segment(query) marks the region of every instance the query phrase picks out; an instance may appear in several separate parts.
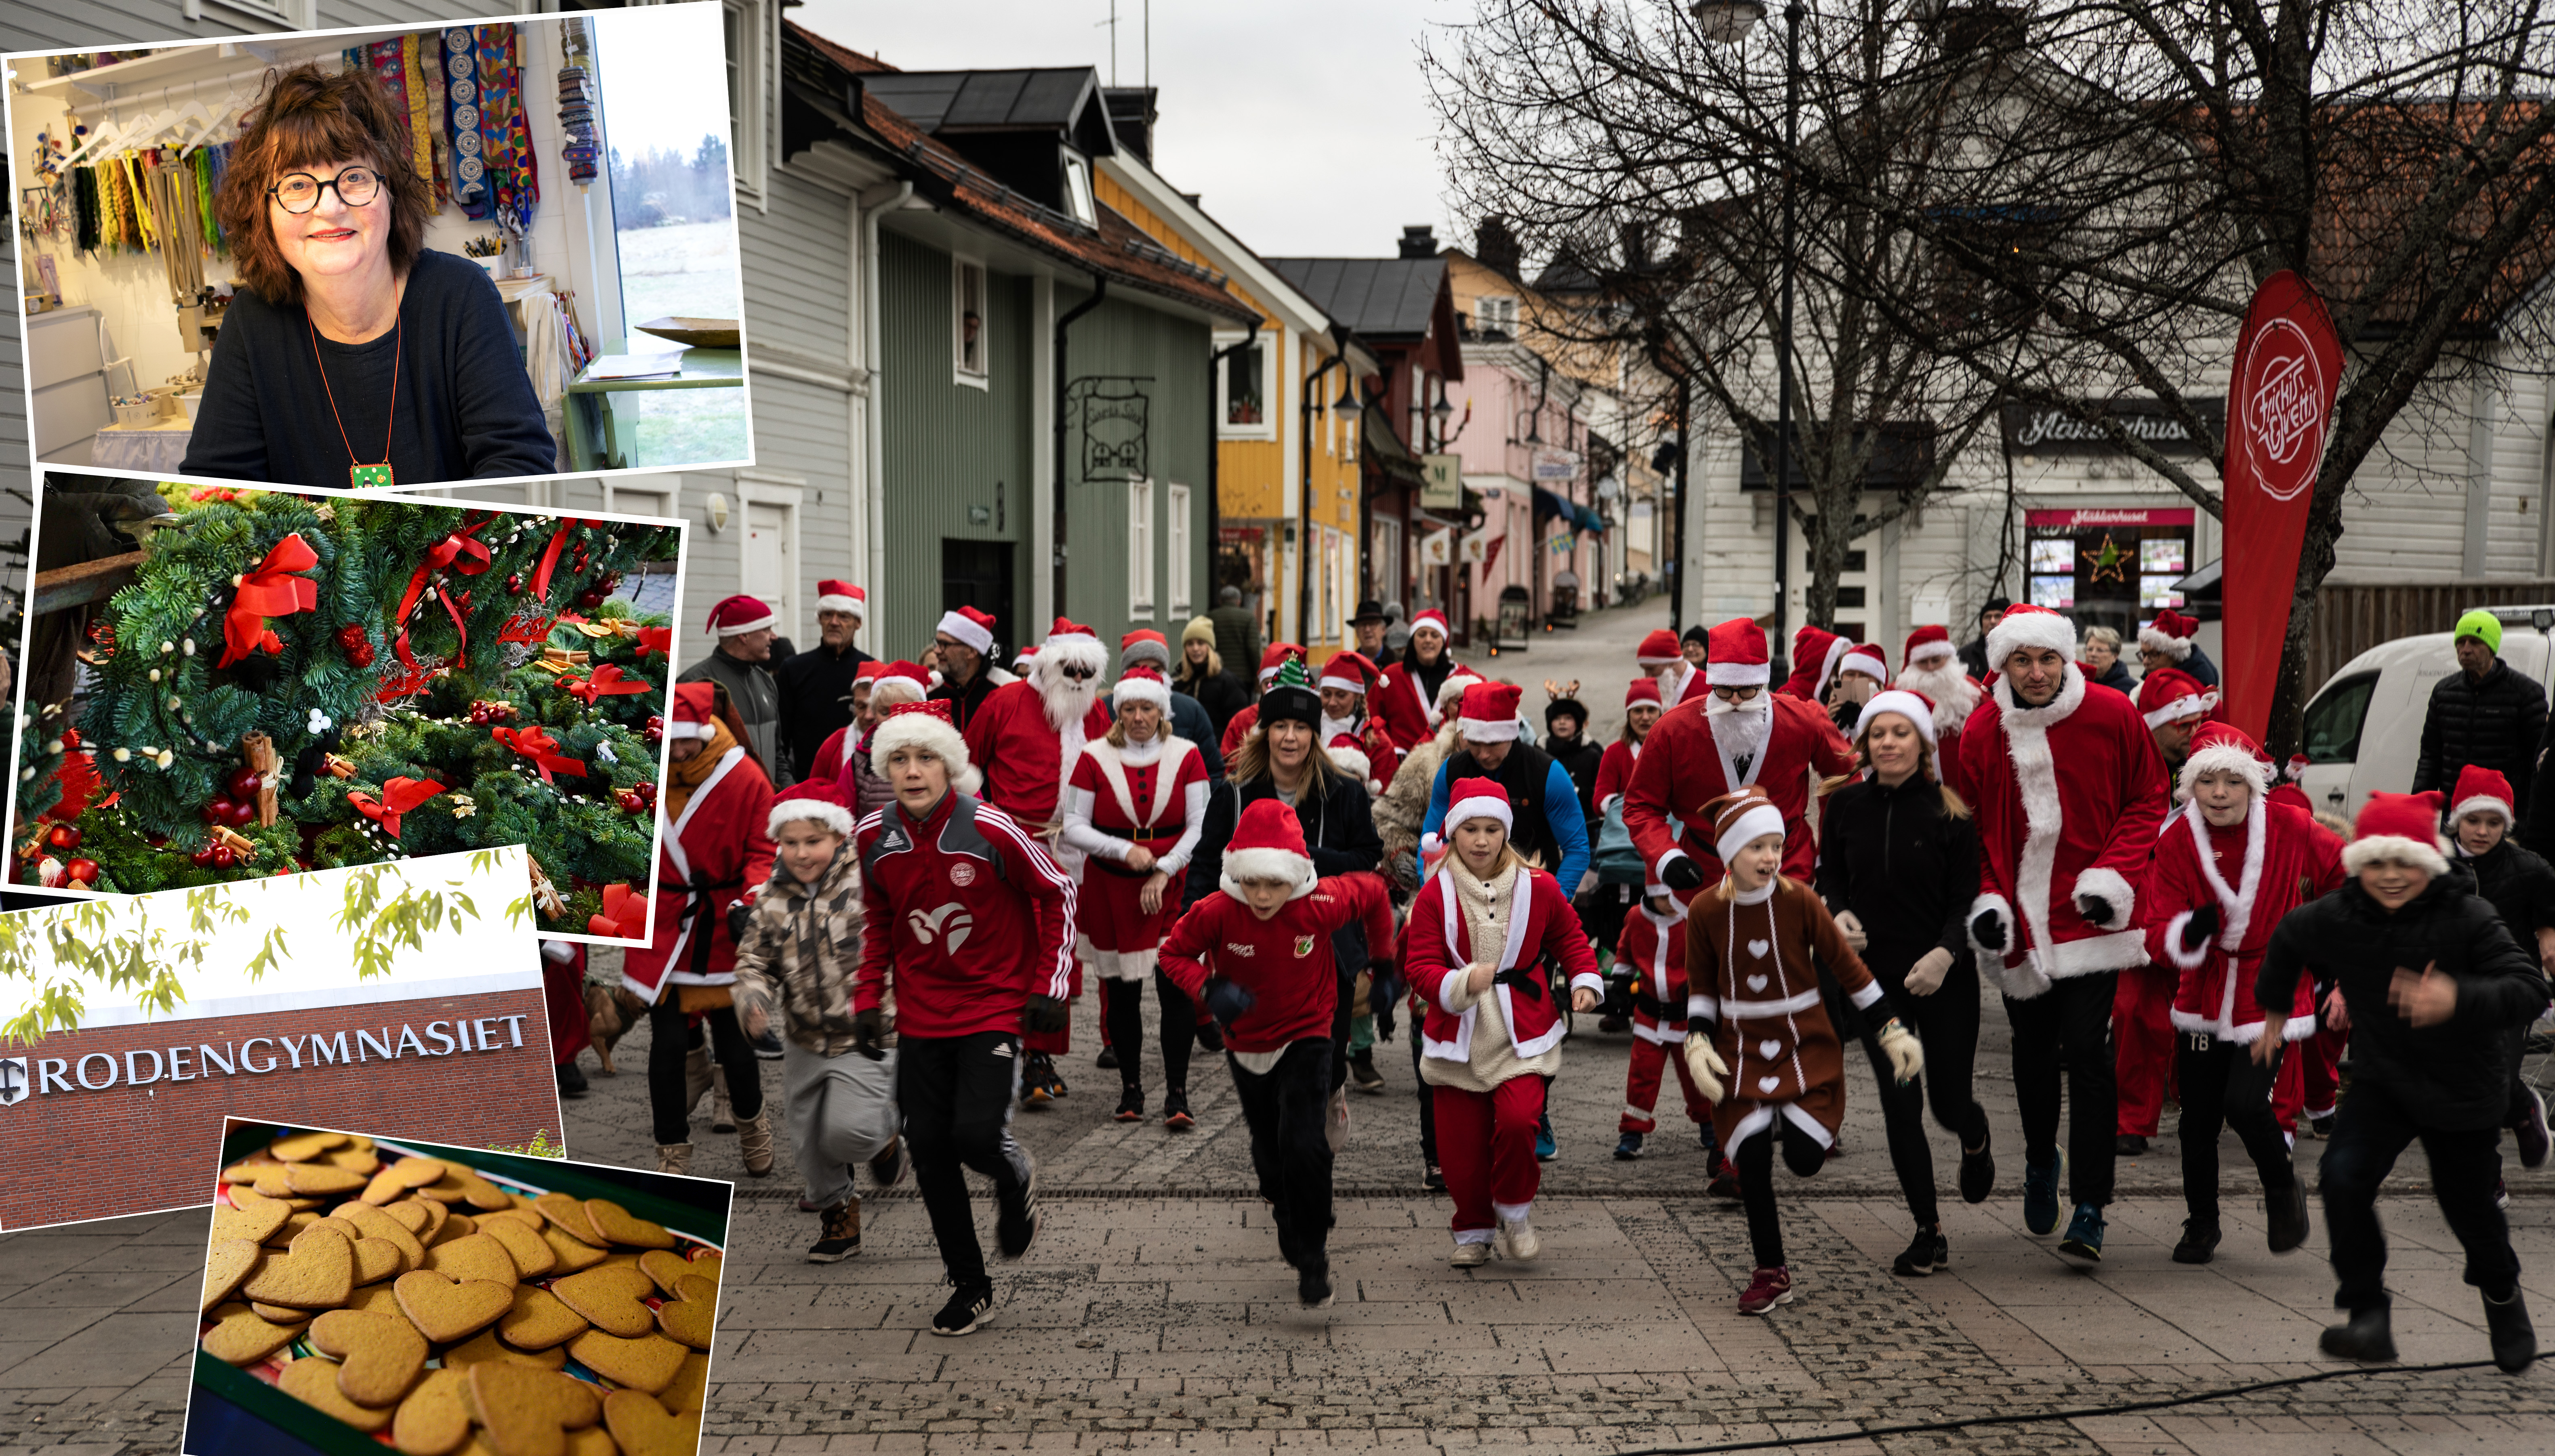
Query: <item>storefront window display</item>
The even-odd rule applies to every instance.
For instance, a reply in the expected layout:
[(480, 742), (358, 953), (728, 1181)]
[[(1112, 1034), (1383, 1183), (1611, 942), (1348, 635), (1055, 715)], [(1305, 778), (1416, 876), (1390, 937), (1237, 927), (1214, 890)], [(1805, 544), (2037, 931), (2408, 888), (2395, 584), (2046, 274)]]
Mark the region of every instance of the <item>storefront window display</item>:
[(2110, 626), (2129, 638), (2160, 609), (2185, 605), (2172, 585), (2191, 570), (2195, 512), (2189, 509), (2085, 508), (2026, 512), (2028, 601), (2067, 613), (2080, 626)]

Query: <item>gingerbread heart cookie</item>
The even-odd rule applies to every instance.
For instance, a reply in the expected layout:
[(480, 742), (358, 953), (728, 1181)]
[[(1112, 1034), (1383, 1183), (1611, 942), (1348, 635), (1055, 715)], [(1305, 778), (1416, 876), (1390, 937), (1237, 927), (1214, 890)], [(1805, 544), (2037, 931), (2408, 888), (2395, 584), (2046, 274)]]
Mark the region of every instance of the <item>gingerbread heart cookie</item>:
[(428, 1205), (435, 1207), (444, 1207), (445, 1211), (423, 1240), (430, 1250), (437, 1245), (472, 1236), (477, 1232), (475, 1220), (469, 1215), (457, 1212), (444, 1205)]
[(321, 1160), (329, 1164), (367, 1178), (377, 1172), (382, 1166), (380, 1158), (368, 1149), (346, 1148), (331, 1151), (323, 1155)]
[(628, 1339), (644, 1335), (656, 1329), (656, 1320), (642, 1298), (655, 1292), (655, 1285), (642, 1272), (626, 1267), (605, 1267), (554, 1279), (549, 1291), (570, 1309), (599, 1329)]
[(406, 1318), (406, 1314), (397, 1297), (395, 1282), (384, 1282), (356, 1288), (349, 1297), (345, 1308), (371, 1313), (385, 1314)]
[(511, 1217), (490, 1215), (477, 1221), (480, 1236), (494, 1240), (506, 1250), (522, 1277), (533, 1277), (552, 1273), (557, 1263), (556, 1257), (538, 1231)]
[(253, 1206), (244, 1208), (215, 1205), (211, 1238), (216, 1242), (228, 1240), (243, 1240), (261, 1246), (284, 1228), (294, 1211), (270, 1200), (263, 1200)]
[(300, 1331), (292, 1325), (278, 1325), (259, 1316), (248, 1304), (235, 1302), (219, 1305), (210, 1313), (215, 1325), (200, 1336), (200, 1348), (216, 1359), (235, 1366), (251, 1365), (291, 1343)]
[(322, 1357), (309, 1357), (288, 1364), (277, 1384), (285, 1393), (365, 1433), (376, 1432), (392, 1424), (394, 1409), (363, 1406), (346, 1397), (338, 1386), (338, 1376), (342, 1368), (336, 1361)]
[(405, 1456), (449, 1456), (470, 1440), (473, 1428), (465, 1369), (447, 1368), (428, 1371), (399, 1405), (392, 1428), (393, 1445)]
[(682, 1346), (654, 1333), (627, 1340), (596, 1328), (574, 1338), (567, 1346), (568, 1355), (616, 1384), (655, 1395), (672, 1382), (687, 1351)]
[(340, 1393), (356, 1404), (377, 1409), (398, 1403), (418, 1381), (428, 1355), (426, 1341), (406, 1318), (337, 1309), (322, 1314), (311, 1321), (309, 1335), (313, 1347), (341, 1361), (336, 1380)]
[(555, 1261), (552, 1274), (570, 1274), (601, 1265), (610, 1257), (605, 1251), (576, 1238), (557, 1226), (551, 1225), (541, 1231), (544, 1242), (552, 1251)]
[(554, 1226), (580, 1242), (593, 1247), (603, 1247), (611, 1242), (597, 1230), (582, 1201), (566, 1193), (548, 1193), (536, 1197), (533, 1206)]
[(423, 1267), (426, 1259), (426, 1250), (416, 1233), (407, 1223), (386, 1210), (360, 1201), (351, 1201), (340, 1205), (331, 1213), (329, 1221), (342, 1223), (356, 1231), (357, 1237), (384, 1241), (398, 1249), (403, 1263), (402, 1274)]
[(705, 1277), (715, 1284), (723, 1275), (723, 1259), (715, 1254), (696, 1259), (686, 1259), (679, 1253), (668, 1250), (651, 1250), (641, 1256), (638, 1266), (647, 1273), (661, 1290), (672, 1295), (677, 1279), (694, 1276)]
[(518, 1285), (511, 1311), (500, 1319), (495, 1329), (501, 1340), (519, 1349), (540, 1351), (560, 1345), (588, 1328), (588, 1320), (548, 1290), (535, 1285)]
[(241, 1285), (241, 1292), (250, 1300), (303, 1309), (336, 1308), (345, 1302), (354, 1285), (355, 1261), (351, 1246), (336, 1229), (312, 1226), (296, 1237), (286, 1255), (268, 1254), (257, 1271)]
[(706, 1378), (709, 1366), (707, 1354), (692, 1351), (685, 1356), (674, 1379), (657, 1397), (669, 1410), (699, 1412), (705, 1408)]
[(505, 1245), (492, 1236), (474, 1233), (447, 1242), (429, 1246), (423, 1269), (464, 1279), (485, 1279), (511, 1286), (520, 1281), (520, 1274)]
[(669, 1413), (655, 1397), (630, 1390), (619, 1390), (604, 1397), (605, 1424), (624, 1456), (691, 1456), (699, 1449), (702, 1419), (698, 1413)]
[(656, 1311), (657, 1325), (666, 1336), (694, 1350), (707, 1351), (711, 1345), (716, 1319), (717, 1287), (705, 1279), (693, 1277), (681, 1280), (680, 1297), (667, 1300)]
[(276, 1159), (286, 1162), (298, 1162), (317, 1157), (329, 1150), (349, 1146), (348, 1135), (325, 1132), (304, 1132), (281, 1135), (270, 1144), (268, 1151)]
[(308, 1309), (299, 1309), (253, 1301), (250, 1307), (271, 1323), (280, 1325), (299, 1326), (308, 1322), (316, 1311)]
[(489, 1280), (463, 1280), (429, 1270), (420, 1270), (400, 1276), (394, 1286), (402, 1310), (422, 1334), (438, 1343), (461, 1340), (493, 1324), (512, 1307), (512, 1283)]
[(489, 1444), (502, 1456), (565, 1456), (567, 1431), (595, 1425), (602, 1418), (602, 1395), (591, 1386), (560, 1375), (501, 1362), (484, 1362), (470, 1367), (468, 1382), (473, 1414), (486, 1432)]
[(568, 1356), (563, 1346), (534, 1351), (518, 1350), (504, 1344), (492, 1327), (462, 1343), (444, 1349), (440, 1358), (446, 1366), (465, 1366), (488, 1361), (500, 1361), (548, 1370), (563, 1370)]
[(207, 1309), (229, 1298), (255, 1270), (264, 1253), (256, 1242), (241, 1238), (214, 1238), (209, 1247), (199, 1309)]
[(675, 1243), (674, 1236), (663, 1226), (632, 1215), (620, 1205), (608, 1199), (588, 1199), (585, 1204), (588, 1215), (597, 1231), (607, 1243), (647, 1249), (672, 1249)]

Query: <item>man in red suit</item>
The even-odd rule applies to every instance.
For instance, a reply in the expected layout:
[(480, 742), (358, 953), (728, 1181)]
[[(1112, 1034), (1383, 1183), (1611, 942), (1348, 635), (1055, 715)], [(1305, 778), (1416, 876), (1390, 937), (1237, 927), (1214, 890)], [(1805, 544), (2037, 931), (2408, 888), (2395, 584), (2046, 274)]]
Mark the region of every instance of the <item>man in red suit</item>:
[[(1815, 846), (1806, 818), (1813, 779), (1850, 772), (1856, 766), (1852, 749), (1824, 710), (1808, 699), (1767, 692), (1770, 669), (1764, 630), (1744, 617), (1712, 628), (1705, 675), (1708, 692), (1667, 711), (1650, 731), (1624, 796), (1624, 821), (1655, 885), (1664, 885), (1680, 903), (1723, 877), (1704, 804), (1752, 785), (1761, 787), (1787, 825), (1782, 873), (1806, 880), (1814, 870)], [(1681, 838), (1668, 827), (1672, 816), (1685, 827)]]

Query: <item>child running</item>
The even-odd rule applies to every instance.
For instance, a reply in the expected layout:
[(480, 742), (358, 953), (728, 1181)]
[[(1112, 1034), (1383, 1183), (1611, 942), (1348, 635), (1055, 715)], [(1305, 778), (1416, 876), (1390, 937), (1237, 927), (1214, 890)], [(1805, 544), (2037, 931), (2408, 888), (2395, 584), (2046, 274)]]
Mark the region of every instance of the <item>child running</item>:
[(1707, 1154), (1707, 1175), (1718, 1175), (1720, 1161), (1711, 1126), (1712, 1104), (1699, 1090), (1683, 1057), (1677, 1053), (1688, 1033), (1684, 923), (1687, 910), (1656, 886), (1653, 895), (1626, 918), (1615, 964), (1615, 976), (1633, 980), (1632, 1046), (1615, 1159), (1629, 1161), (1644, 1156), (1646, 1137), (1657, 1129), (1653, 1114), (1665, 1066), (1673, 1064), (1689, 1120), (1698, 1126), (1699, 1143)]

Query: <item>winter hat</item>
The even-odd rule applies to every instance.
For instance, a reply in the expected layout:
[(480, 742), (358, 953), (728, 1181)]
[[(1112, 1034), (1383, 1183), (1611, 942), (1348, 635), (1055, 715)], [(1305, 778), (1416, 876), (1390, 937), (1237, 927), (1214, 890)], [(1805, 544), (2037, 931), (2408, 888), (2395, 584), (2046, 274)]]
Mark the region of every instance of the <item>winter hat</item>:
[(2502, 627), (2498, 618), (2489, 610), (2475, 609), (2464, 614), (2458, 621), (2454, 630), (2454, 638), (2474, 637), (2483, 641), (2490, 651), (2497, 655), (2502, 638)]
[(2194, 620), (2183, 616), (2170, 609), (2161, 609), (2149, 624), (2139, 630), (2137, 639), (2140, 649), (2158, 652), (2177, 663), (2187, 660), (2194, 647), (2192, 639), (2198, 625)]
[(1470, 819), (1486, 817), (1498, 820), (1505, 830), (1514, 831), (1514, 810), (1506, 791), (1496, 781), (1478, 777), (1469, 777), (1451, 784), (1448, 793), (1448, 805), (1442, 823), (1443, 830), (1449, 832)]
[(865, 590), (841, 579), (820, 579), (816, 610), (821, 611), (843, 611), (865, 620)]
[(766, 603), (750, 595), (736, 594), (725, 598), (712, 607), (706, 626), (718, 637), (724, 639), (776, 626), (777, 616)]
[(1585, 704), (1576, 697), (1578, 683), (1574, 681), (1562, 687), (1555, 687), (1548, 678), (1545, 685), (1550, 698), (1544, 710), (1544, 721), (1547, 733), (1551, 732), (1556, 717), (1566, 714), (1576, 719), (1580, 733), (1585, 734), (1589, 721), (1589, 714)]
[(1258, 724), (1262, 729), (1277, 721), (1296, 721), (1318, 731), (1321, 717), (1320, 702), (1300, 658), (1284, 660), (1277, 668), (1259, 703)]
[(894, 751), (901, 747), (920, 747), (938, 756), (948, 768), (951, 786), (962, 793), (975, 794), (982, 786), (981, 774), (971, 766), (966, 744), (954, 725), (949, 703), (944, 699), (895, 704), (874, 732), (869, 746), (873, 768), (884, 778)]
[(1334, 734), (1325, 747), (1325, 752), (1334, 766), (1355, 781), (1368, 787), (1371, 794), (1381, 792), (1380, 787), (1372, 776), (1372, 764), (1357, 736), (1346, 733)]
[(1443, 638), (1452, 638), (1443, 611), (1433, 608), (1426, 608), (1415, 613), (1410, 620), (1409, 629), (1413, 635), (1421, 631), (1435, 631)]
[(1442, 714), (1452, 707), (1452, 700), (1457, 698), (1472, 685), (1483, 680), (1478, 673), (1457, 664), (1441, 683), (1435, 695), (1435, 705)]
[(1518, 715), (1521, 689), (1514, 684), (1495, 682), (1477, 682), (1465, 689), (1460, 710), (1459, 730), (1468, 743), (1510, 742), (1519, 738), (1520, 726)]
[(1804, 624), (1794, 632), (1791, 643), (1790, 661), (1796, 680), (1815, 664), (1815, 671), (1806, 684), (1806, 695), (1815, 701), (1822, 696), (1845, 650), (1853, 645), (1850, 640), (1810, 624)]
[(1122, 670), (1142, 662), (1151, 661), (1165, 671), (1170, 667), (1171, 657), (1164, 634), (1151, 629), (1139, 628), (1122, 635), (1119, 665)]
[(676, 684), (671, 695), (673, 712), (665, 726), (665, 736), (672, 738), (691, 738), (706, 739), (714, 736), (711, 725), (715, 719), (715, 685), (707, 679)]
[(936, 625), (936, 631), (947, 635), (959, 643), (980, 654), (991, 654), (994, 644), (994, 618), (971, 606), (962, 605), (944, 614)]
[(1946, 627), (1939, 625), (1917, 627), (1906, 637), (1901, 668), (1926, 667), (1935, 662), (1950, 659), (1958, 654)]
[(1214, 624), (1211, 618), (1204, 616), (1191, 618), (1182, 630), (1181, 641), (1184, 647), (1190, 641), (1202, 641), (1213, 647), (1216, 640)]
[(1785, 827), (1781, 814), (1771, 803), (1762, 789), (1752, 786), (1747, 789), (1715, 798), (1704, 807), (1712, 822), (1716, 854), (1726, 863), (1751, 841), (1767, 834), (1783, 835)]
[(1749, 618), (1734, 618), (1711, 629), (1708, 635), (1706, 681), (1709, 686), (1764, 686), (1770, 680), (1770, 667), (1764, 631)]
[(916, 664), (901, 660), (897, 662), (879, 665), (880, 670), (875, 680), (873, 691), (892, 686), (911, 691), (912, 700), (918, 701), (928, 696), (926, 671)]
[(1381, 670), (1373, 662), (1354, 650), (1344, 650), (1333, 655), (1323, 667), (1319, 686), (1326, 689), (1342, 689), (1362, 695), (1370, 691)]
[(1989, 670), (2001, 672), (2007, 660), (2017, 648), (2028, 647), (2057, 652), (2072, 662), (2077, 646), (2077, 635), (2069, 619), (2052, 610), (2029, 604), (2019, 604), (2008, 608), (1987, 637)]
[(1167, 682), (1160, 671), (1149, 664), (1141, 664), (1125, 668), (1113, 686), (1113, 705), (1131, 702), (1150, 702), (1167, 715), (1170, 694)]
[(1859, 672), (1885, 684), (1890, 679), (1885, 654), (1877, 647), (1870, 645), (1851, 645), (1839, 660), (1835, 669), (1838, 676), (1850, 671)]
[(1627, 709), (1645, 704), (1655, 707), (1662, 704), (1661, 693), (1656, 679), (1651, 677), (1635, 678), (1629, 685), (1624, 704)]
[(785, 789), (774, 800), (768, 817), (767, 834), (777, 839), (784, 825), (796, 820), (811, 820), (848, 839), (854, 833), (855, 815), (832, 780), (807, 780)]
[(1910, 689), (1892, 688), (1876, 693), (1861, 709), (1853, 736), (1859, 741), (1877, 716), (1895, 713), (1910, 719), (1930, 751), (1940, 753), (1932, 700), (1922, 693)]
[(2505, 777), (2498, 772), (2479, 765), (2469, 764), (2462, 769), (2457, 780), (2450, 820), (2454, 824), (2473, 812), (2488, 811), (2498, 813), (2507, 825), (2515, 821), (2511, 789)]
[(2219, 702), (2218, 694), (2179, 669), (2167, 667), (2149, 673), (2139, 684), (2135, 704), (2149, 728), (2207, 713)]
[(1244, 898), (1240, 882), (1250, 880), (1278, 880), (1294, 886), (1290, 900), (1312, 892), (1317, 879), (1295, 810), (1274, 797), (1255, 799), (1244, 806), (1222, 859), (1221, 888), (1238, 901)]
[(2373, 791), (2361, 810), (2354, 826), (2354, 837), (2342, 852), (2344, 868), (2355, 875), (2368, 864), (2383, 860), (2413, 864), (2436, 876), (2448, 870), (2448, 860), (2437, 828), (2444, 800), (2436, 789), (2415, 795)]
[(2236, 726), (2221, 721), (2202, 724), (2192, 739), (2189, 753), (2180, 769), (2178, 786), (2188, 795), (2201, 772), (2234, 771), (2246, 780), (2256, 796), (2266, 795), (2272, 779), (2272, 766), (2256, 742)]
[(1637, 651), (1637, 664), (1645, 668), (1651, 668), (1683, 663), (1676, 635), (1666, 629), (1654, 629), (1642, 639)]
[(1012, 658), (1011, 668), (1015, 673), (1026, 675), (1032, 668), (1037, 654), (1037, 648), (1028, 645), (1022, 645)]
[(1272, 643), (1265, 651), (1260, 666), (1258, 679), (1262, 687), (1266, 688), (1277, 676), (1281, 666), (1291, 659), (1301, 661), (1305, 651), (1298, 645), (1285, 642)]
[(1699, 622), (1686, 627), (1680, 639), (1680, 645), (1686, 643), (1709, 644), (1709, 631)]

